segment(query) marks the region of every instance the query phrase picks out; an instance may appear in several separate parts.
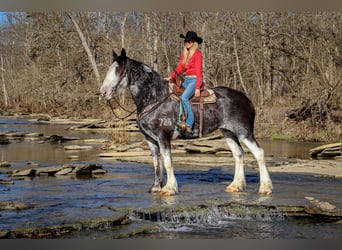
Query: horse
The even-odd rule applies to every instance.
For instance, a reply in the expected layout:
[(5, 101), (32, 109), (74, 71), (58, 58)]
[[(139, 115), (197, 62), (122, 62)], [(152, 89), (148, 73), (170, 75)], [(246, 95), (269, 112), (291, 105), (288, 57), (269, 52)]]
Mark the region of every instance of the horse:
[[(181, 104), (170, 97), (168, 82), (158, 73), (146, 64), (128, 57), (123, 47), (119, 56), (113, 49), (113, 62), (107, 72), (100, 90), (100, 94), (103, 99), (109, 100), (120, 94), (124, 88), (129, 88), (136, 106), (137, 114), (136, 121), (140, 130), (144, 136), (151, 151), (154, 170), (154, 181), (148, 192), (158, 192), (162, 195), (170, 196), (179, 193), (177, 181), (174, 172), (171, 151), (171, 140), (176, 128), (176, 124), (179, 118), (179, 108)], [(264, 152), (254, 137), (254, 129), (255, 109), (249, 98), (243, 92), (227, 87), (219, 86), (211, 89), (216, 93), (217, 101), (212, 104), (206, 104), (203, 114), (202, 134), (206, 135), (220, 129), (233, 155), (235, 161), (234, 180), (226, 187), (225, 192), (242, 192), (246, 190), (246, 182), (243, 163), (244, 152), (241, 146), (240, 140), (246, 145), (258, 162), (260, 180), (259, 195), (272, 195), (273, 185), (267, 168), (265, 164)], [(199, 127), (198, 116), (198, 107), (192, 106), (195, 116), (194, 130)], [(166, 170), (166, 184), (164, 180), (164, 170)]]

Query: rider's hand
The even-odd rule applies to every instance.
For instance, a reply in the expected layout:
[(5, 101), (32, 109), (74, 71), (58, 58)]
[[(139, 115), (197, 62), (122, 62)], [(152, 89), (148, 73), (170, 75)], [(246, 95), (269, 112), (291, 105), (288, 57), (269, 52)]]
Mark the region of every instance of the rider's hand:
[(171, 80), (171, 77), (165, 77), (164, 80), (169, 81)]
[(195, 97), (200, 97), (200, 91), (201, 90), (197, 89), (195, 91)]

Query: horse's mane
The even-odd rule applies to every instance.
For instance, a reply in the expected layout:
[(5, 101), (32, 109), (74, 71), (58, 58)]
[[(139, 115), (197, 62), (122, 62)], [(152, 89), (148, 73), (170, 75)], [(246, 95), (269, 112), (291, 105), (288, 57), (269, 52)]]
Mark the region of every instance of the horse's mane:
[(161, 75), (149, 66), (143, 63), (133, 59), (127, 57), (127, 63), (128, 63), (127, 67), (129, 67), (128, 73), (128, 77), (130, 84), (129, 88), (134, 96), (139, 97), (136, 101), (137, 107), (146, 106), (152, 103), (160, 101), (162, 97), (166, 96), (168, 93), (168, 86), (166, 82)]

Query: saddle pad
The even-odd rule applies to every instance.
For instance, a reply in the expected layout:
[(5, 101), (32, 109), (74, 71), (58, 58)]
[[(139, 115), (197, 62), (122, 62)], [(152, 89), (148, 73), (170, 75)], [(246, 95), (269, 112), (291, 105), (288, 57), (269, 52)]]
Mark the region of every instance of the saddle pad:
[[(217, 98), (216, 97), (215, 93), (212, 89), (206, 88), (205, 89), (208, 93), (209, 91), (209, 95), (204, 97), (203, 98), (204, 102), (203, 102), (204, 104), (215, 103)], [(173, 92), (173, 84), (171, 83), (169, 83), (169, 91), (171, 99), (175, 101), (179, 101), (179, 97)], [(190, 100), (192, 104), (199, 104), (199, 98), (195, 98), (198, 100), (192, 100), (196, 97), (194, 97)]]

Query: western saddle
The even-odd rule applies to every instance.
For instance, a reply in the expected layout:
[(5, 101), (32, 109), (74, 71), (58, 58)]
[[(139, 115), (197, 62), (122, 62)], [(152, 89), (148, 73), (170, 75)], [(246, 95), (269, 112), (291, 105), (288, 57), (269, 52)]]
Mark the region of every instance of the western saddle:
[[(205, 87), (205, 83), (203, 81), (202, 87), (200, 91), (200, 96), (198, 97), (193, 96), (190, 100), (190, 104), (193, 105), (199, 105), (199, 119), (200, 117), (199, 126), (199, 137), (202, 137), (203, 123), (203, 116), (204, 104), (215, 103), (216, 101), (216, 96), (213, 90)], [(170, 82), (169, 83), (169, 90), (171, 98), (176, 101), (180, 101), (181, 102), (181, 98), (180, 97), (184, 91), (185, 90), (182, 84), (184, 80), (180, 75), (178, 75)], [(180, 107), (179, 117), (181, 122), (181, 130), (185, 130), (186, 126), (185, 119), (186, 121), (186, 116), (184, 112), (183, 113), (182, 103)]]

